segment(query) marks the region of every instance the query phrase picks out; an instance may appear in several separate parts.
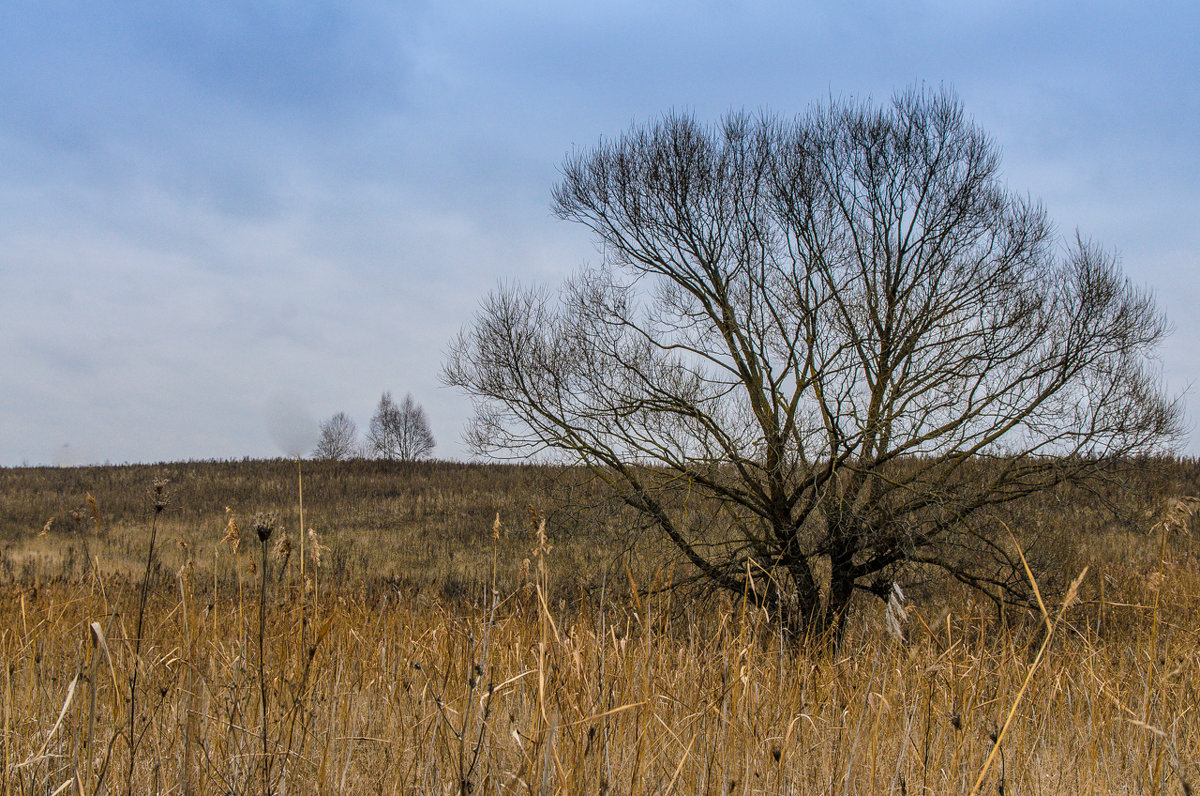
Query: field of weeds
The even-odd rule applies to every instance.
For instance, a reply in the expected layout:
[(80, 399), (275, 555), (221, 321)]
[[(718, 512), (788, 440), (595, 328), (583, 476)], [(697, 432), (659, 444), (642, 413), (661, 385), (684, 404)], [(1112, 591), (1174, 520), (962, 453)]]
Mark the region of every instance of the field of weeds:
[(295, 461), (106, 468), (0, 470), (0, 648), (4, 669), (0, 764), (6, 792), (24, 794), (163, 793), (592, 793), (647, 794), (1191, 793), (1200, 776), (1200, 581), (1195, 532), (1196, 462), (1162, 462), (1121, 475), (1111, 493), (1066, 493), (1017, 509), (1017, 525), (1041, 529), (1026, 541), (1044, 607), (998, 617), (993, 605), (949, 584), (926, 584), (907, 602), (862, 602), (840, 647), (792, 648), (747, 600), (687, 596), (660, 588), (670, 577), (661, 548), (631, 545), (586, 482), (552, 469), (434, 464), (392, 469), (375, 463), (304, 463), (305, 532), (301, 533)]

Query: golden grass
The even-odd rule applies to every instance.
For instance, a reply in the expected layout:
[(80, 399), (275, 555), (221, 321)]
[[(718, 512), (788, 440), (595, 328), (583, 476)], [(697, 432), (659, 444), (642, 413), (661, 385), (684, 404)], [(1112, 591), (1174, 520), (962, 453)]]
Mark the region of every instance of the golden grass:
[[(883, 605), (863, 603), (840, 650), (790, 648), (748, 603), (731, 598), (686, 604), (679, 596), (614, 589), (611, 573), (599, 583), (581, 583), (577, 570), (606, 554), (557, 535), (552, 521), (539, 541), (520, 511), (501, 512), (518, 531), (484, 521), (462, 557), (471, 561), (460, 590), (409, 588), (420, 572), (334, 577), (338, 538), (323, 536), (324, 565), (310, 567), (307, 597), (296, 565), (281, 573), (276, 559), (266, 583), (265, 632), (259, 635), (261, 565), (249, 515), (240, 513), (243, 552), (218, 545), (230, 524), (222, 505), (188, 541), (194, 565), (153, 569), (140, 648), (136, 636), (140, 581), (102, 559), (123, 546), (105, 537), (106, 495), (89, 486), (99, 509), (84, 512), (93, 565), (66, 573), (48, 548), (34, 584), (13, 573), (0, 591), (0, 659), (4, 666), (0, 777), (8, 793), (263, 793), (274, 793), (967, 794), (980, 778), (980, 793), (1108, 794), (1193, 792), (1200, 758), (1200, 567), (1177, 510), (1164, 515), (1176, 524), (1106, 530), (1102, 547), (1123, 549), (1122, 556), (1093, 555), (1073, 605), (1062, 613), (1047, 593), (1046, 614), (998, 621), (991, 606), (947, 587), (940, 600), (909, 606), (903, 643), (886, 630)], [(8, 546), (10, 559), (70, 528), (38, 538), (44, 518)], [(636, 565), (621, 580), (651, 577)]]
[[(349, 462), (312, 461), (304, 464), (305, 537), (311, 527), (330, 548), (324, 578), (344, 584), (389, 582), (396, 587), (453, 595), (479, 587), (490, 575), (490, 549), (480, 545), (498, 512), (507, 525), (525, 521), (530, 504), (548, 511), (563, 580), (587, 581), (620, 552), (609, 544), (614, 537), (590, 516), (580, 517), (554, 506), (599, 500), (577, 474), (560, 468), (430, 462), (399, 464), (362, 460)], [(144, 568), (152, 510), (152, 484), (157, 480), (169, 481), (167, 505), (159, 518), (160, 542), (156, 560), (163, 574), (172, 574), (191, 559), (199, 580), (216, 578), (223, 588), (236, 587), (239, 570), (244, 577), (257, 551), (246, 538), (236, 568), (221, 543), (232, 509), (245, 532), (254, 513), (274, 510), (295, 546), (300, 547), (296, 461), (203, 462), (109, 467), (0, 469), (0, 582), (40, 585), (81, 578), (96, 564), (105, 576), (138, 581)], [(517, 570), (529, 553), (527, 538), (504, 537), (501, 586), (520, 586)], [(95, 496), (97, 521), (86, 495)]]
[[(127, 686), (134, 664), (142, 667), (133, 792), (258, 793), (265, 759), (273, 793), (456, 793), (460, 777), (481, 793), (967, 793), (1036, 660), (1026, 638), (991, 633), (990, 619), (973, 606), (899, 645), (875, 623), (865, 623), (837, 654), (789, 651), (745, 606), (729, 601), (669, 622), (665, 605), (588, 607), (544, 608), (536, 593), (513, 595), (494, 610), (390, 598), (368, 602), (332, 595), (313, 603), (313, 643), (301, 648), (299, 603), (270, 604), (266, 644), (268, 758), (262, 756), (254, 602), (226, 598), (202, 605), (187, 586), (153, 597), (140, 658), (132, 655), (130, 600), (106, 593), (99, 581), (71, 595), (67, 589), (42, 590), (35, 599), (6, 594), (0, 647), (5, 665), (4, 780), (11, 793), (123, 791), (128, 752)], [(985, 792), (1098, 794), (1177, 792), (1200, 753), (1200, 726), (1195, 709), (1200, 668), (1195, 652), (1200, 583), (1194, 571), (1172, 571), (1162, 584), (1173, 596), (1169, 622), (1177, 628), (1155, 648), (1104, 642), (1083, 626), (1066, 627), (1051, 638), (984, 783)]]

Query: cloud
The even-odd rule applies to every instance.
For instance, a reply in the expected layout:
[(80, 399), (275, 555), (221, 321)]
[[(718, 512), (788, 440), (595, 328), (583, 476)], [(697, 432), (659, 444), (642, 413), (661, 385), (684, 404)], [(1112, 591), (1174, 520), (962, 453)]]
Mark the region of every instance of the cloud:
[(440, 387), (437, 375), (446, 342), (501, 278), (554, 284), (580, 264), (600, 257), (586, 230), (552, 220), (547, 201), (563, 155), (675, 107), (713, 119), (732, 106), (795, 113), (831, 94), (882, 97), (916, 79), (950, 83), (1006, 152), (1005, 170), (1014, 188), (1042, 198), (1067, 234), (1076, 227), (1121, 252), (1132, 279), (1155, 288), (1179, 329), (1164, 357), (1171, 380), (1195, 381), (1200, 330), (1194, 317), (1199, 172), (1200, 84), (1191, 79), (1200, 59), (1187, 37), (1195, 14), (1100, 4), (1079, 20), (1059, 9), (1030, 5), (978, 8), (863, 3), (812, 10), (781, 3), (474, 4), (267, 2), (151, 3), (14, 0), (0, 6), (0, 369), (9, 381), (0, 395), (0, 463), (53, 460), (64, 440), (116, 461), (276, 454), (262, 411), (271, 394), (287, 394), (321, 418), (345, 410), (364, 425), (381, 391), (413, 395), (427, 407), (441, 455), (460, 455), (457, 436), (471, 409), (463, 398)]

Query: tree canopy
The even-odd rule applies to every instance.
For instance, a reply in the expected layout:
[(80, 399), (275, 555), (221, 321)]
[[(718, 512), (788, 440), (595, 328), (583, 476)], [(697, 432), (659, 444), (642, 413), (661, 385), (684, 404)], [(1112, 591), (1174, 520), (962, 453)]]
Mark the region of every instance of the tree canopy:
[(352, 458), (358, 453), (357, 426), (353, 420), (344, 412), (338, 412), (320, 424), (320, 436), (317, 444), (313, 452), (314, 457), (321, 459), (344, 460)]
[(793, 118), (732, 112), (714, 126), (674, 113), (567, 157), (552, 200), (557, 217), (588, 226), (602, 248), (603, 263), (580, 271), (556, 291), (510, 286), (494, 290), (451, 346), (443, 377), (473, 397), (477, 412), (468, 438), (476, 451), (490, 455), (552, 453), (592, 466), (645, 522), (668, 537), (704, 577), (723, 589), (755, 594), (796, 634), (839, 628), (855, 591), (884, 595), (909, 567), (937, 567), (1000, 598), (1014, 588), (1009, 554), (985, 527), (988, 508), (1094, 473), (1108, 459), (1156, 452), (1180, 433), (1180, 406), (1161, 387), (1152, 357), (1169, 326), (1150, 295), (1124, 278), (1115, 255), (1086, 240), (1061, 238), (1040, 205), (1009, 190), (1001, 175), (999, 150), (947, 91), (913, 89), (885, 105), (833, 101)]
[(429, 457), (436, 445), (423, 407), (415, 401), (411, 393), (407, 394), (401, 404), (397, 405), (390, 392), (385, 391), (370, 422), (367, 434), (367, 444), (370, 451), (379, 458), (395, 461), (410, 462)]

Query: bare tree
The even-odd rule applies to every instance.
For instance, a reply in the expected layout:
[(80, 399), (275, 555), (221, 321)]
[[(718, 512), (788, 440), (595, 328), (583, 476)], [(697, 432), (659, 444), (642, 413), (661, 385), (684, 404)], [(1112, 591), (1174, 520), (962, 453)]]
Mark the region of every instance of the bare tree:
[(397, 405), (389, 392), (384, 392), (371, 422), (367, 435), (367, 442), (374, 455), (383, 459), (409, 462), (428, 457), (434, 448), (435, 443), (423, 408), (415, 402), (411, 394), (406, 395), (402, 404)]
[(855, 592), (880, 595), (913, 568), (939, 568), (999, 599), (1014, 595), (1013, 552), (988, 515), (995, 506), (1094, 473), (1112, 458), (1153, 452), (1180, 433), (1180, 405), (1164, 394), (1150, 358), (1169, 327), (1150, 296), (1124, 279), (1114, 256), (1087, 241), (1061, 242), (1041, 207), (1008, 191), (1000, 175), (998, 150), (947, 92), (910, 90), (885, 106), (831, 102), (792, 120), (734, 113), (712, 128), (675, 114), (567, 158), (552, 202), (557, 217), (590, 227), (604, 250), (604, 265), (582, 271), (555, 293), (511, 287), (497, 289), (450, 347), (443, 380), (470, 393), (478, 410), (468, 435), (474, 451), (496, 455), (558, 454), (591, 466), (644, 521), (670, 539), (705, 580), (739, 594), (755, 595), (796, 635), (840, 629)]
[(357, 427), (354, 421), (343, 412), (339, 412), (320, 424), (320, 438), (312, 454), (317, 458), (335, 460), (345, 460), (354, 457), (357, 451)]

